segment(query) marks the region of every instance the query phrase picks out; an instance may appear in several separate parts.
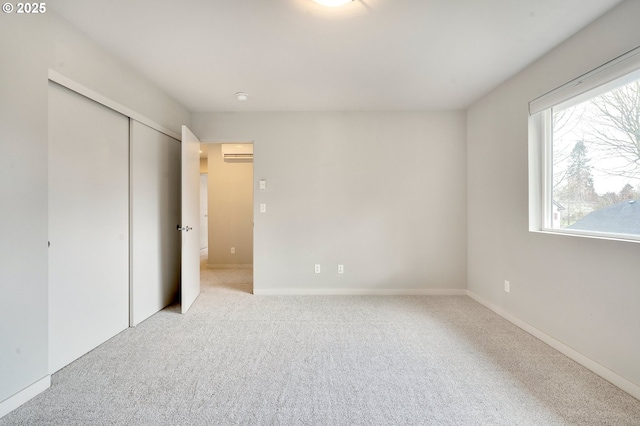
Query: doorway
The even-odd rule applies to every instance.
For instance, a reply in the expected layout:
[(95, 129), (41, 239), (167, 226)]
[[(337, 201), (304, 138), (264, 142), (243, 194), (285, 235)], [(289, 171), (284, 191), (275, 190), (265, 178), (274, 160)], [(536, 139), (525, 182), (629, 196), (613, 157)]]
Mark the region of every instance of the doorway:
[[(200, 246), (200, 257), (201, 261), (207, 259), (208, 255), (208, 175), (206, 172), (206, 156), (203, 160), (202, 154), (202, 150), (200, 150), (201, 159), (200, 162), (201, 166), (200, 181), (200, 234), (199, 238)], [(205, 172), (203, 173), (203, 168)]]
[[(206, 172), (207, 180), (206, 202), (207, 228), (208, 229), (206, 267), (210, 269), (253, 269), (253, 147), (252, 143), (231, 144), (215, 143), (201, 143), (201, 177)], [(203, 195), (200, 202), (204, 202)]]

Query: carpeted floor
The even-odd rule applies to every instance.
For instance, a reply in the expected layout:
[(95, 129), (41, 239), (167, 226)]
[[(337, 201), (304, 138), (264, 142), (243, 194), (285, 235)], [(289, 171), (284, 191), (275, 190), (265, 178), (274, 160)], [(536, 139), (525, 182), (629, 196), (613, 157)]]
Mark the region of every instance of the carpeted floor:
[(303, 297), (251, 296), (251, 271), (202, 270), (203, 292), (187, 315), (181, 315), (175, 306), (163, 310), (134, 329), (128, 329), (54, 375), (51, 388), (0, 420), (0, 425), (543, 425), (640, 425), (640, 402), (467, 297), (357, 297), (353, 296)]

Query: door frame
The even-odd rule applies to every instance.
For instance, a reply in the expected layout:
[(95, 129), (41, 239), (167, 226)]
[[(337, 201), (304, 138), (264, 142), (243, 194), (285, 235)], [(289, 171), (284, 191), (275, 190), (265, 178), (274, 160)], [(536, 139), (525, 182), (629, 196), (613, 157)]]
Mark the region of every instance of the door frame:
[[(252, 144), (254, 147), (254, 156), (251, 162), (252, 199), (251, 197), (252, 213), (252, 225), (251, 230), (252, 252), (252, 260), (251, 264), (238, 264), (237, 269), (251, 269), (254, 276), (255, 256), (256, 253), (255, 248), (255, 235), (256, 195), (263, 190), (258, 189), (255, 172), (255, 163), (256, 159), (255, 152), (255, 147), (256, 143), (254, 139), (225, 139), (224, 141), (210, 140), (205, 140), (201, 141), (201, 146), (204, 145), (239, 144)], [(211, 240), (208, 244), (209, 255), (211, 255)], [(208, 208), (208, 212), (209, 218), (214, 214)], [(210, 177), (211, 171), (207, 166), (207, 173)], [(209, 155), (207, 154), (207, 160)]]

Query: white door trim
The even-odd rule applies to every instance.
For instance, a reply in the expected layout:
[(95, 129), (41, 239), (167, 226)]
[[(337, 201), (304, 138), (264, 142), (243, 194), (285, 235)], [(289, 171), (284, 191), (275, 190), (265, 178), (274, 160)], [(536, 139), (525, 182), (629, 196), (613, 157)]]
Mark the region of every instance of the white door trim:
[(75, 92), (122, 114), (128, 117), (148, 126), (177, 140), (181, 141), (181, 134), (173, 131), (163, 126), (127, 107), (100, 94), (82, 85), (52, 69), (48, 69), (48, 79)]

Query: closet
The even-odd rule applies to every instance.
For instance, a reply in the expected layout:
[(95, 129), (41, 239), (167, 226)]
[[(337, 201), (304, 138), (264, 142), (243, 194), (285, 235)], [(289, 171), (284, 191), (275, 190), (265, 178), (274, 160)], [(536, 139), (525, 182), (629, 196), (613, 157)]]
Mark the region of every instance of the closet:
[(177, 291), (179, 283), (180, 235), (175, 229), (180, 217), (180, 144), (177, 140), (50, 80), (49, 85), (49, 272), (49, 371), (53, 373), (129, 327), (139, 323), (171, 302)]

